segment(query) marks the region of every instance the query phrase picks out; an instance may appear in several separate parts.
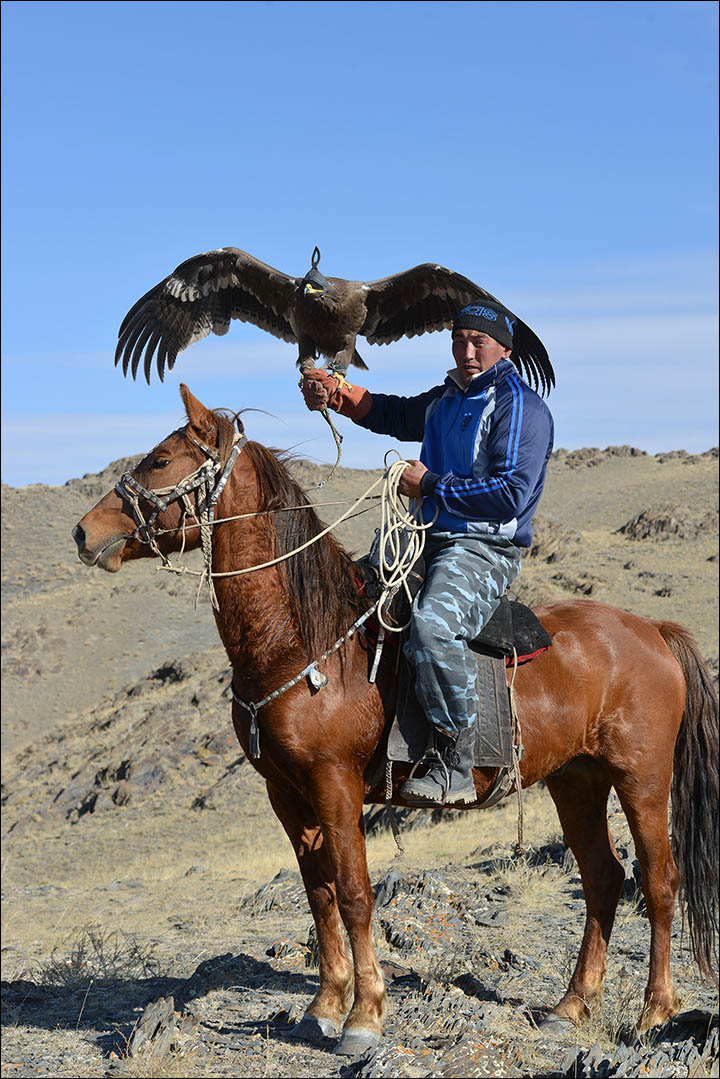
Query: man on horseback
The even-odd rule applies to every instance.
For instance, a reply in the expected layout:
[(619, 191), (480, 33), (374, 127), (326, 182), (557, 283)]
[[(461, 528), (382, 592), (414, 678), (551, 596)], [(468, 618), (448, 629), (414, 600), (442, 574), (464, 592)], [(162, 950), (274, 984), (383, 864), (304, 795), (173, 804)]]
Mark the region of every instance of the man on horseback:
[(309, 410), (330, 408), (371, 431), (422, 444), (420, 460), (410, 460), (398, 487), (403, 494), (423, 500), (423, 520), (433, 522), (426, 543), (426, 580), (415, 601), (405, 654), (415, 669), (416, 694), (433, 729), (435, 750), (426, 776), (409, 778), (401, 792), (409, 802), (470, 803), (477, 800), (472, 773), (477, 708), (476, 663), (467, 643), (477, 637), (521, 568), (521, 548), (532, 544), (532, 518), (540, 498), (553, 445), (553, 419), (546, 404), (519, 375), (511, 359), (514, 319), (501, 304), (483, 299), (463, 307), (452, 324), (453, 366), (443, 383), (415, 397), (373, 394), (324, 369), (305, 370), (301, 388)]

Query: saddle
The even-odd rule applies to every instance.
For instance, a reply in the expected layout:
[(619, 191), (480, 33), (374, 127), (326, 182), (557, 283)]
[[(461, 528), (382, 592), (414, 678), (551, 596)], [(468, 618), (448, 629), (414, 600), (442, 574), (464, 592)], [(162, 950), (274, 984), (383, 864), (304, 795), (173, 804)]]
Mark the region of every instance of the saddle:
[[(475, 726), (474, 763), (476, 767), (499, 768), (499, 773), (490, 796), (483, 801), (483, 807), (495, 804), (511, 790), (510, 771), (512, 766), (513, 740), (512, 719), (505, 668), (529, 662), (552, 645), (552, 639), (535, 614), (526, 605), (503, 596), (496, 610), (476, 639), (467, 642), (477, 661), (477, 691), (480, 704)], [(424, 755), (428, 746), (430, 727), (415, 694), (413, 669), (401, 652), (399, 657), (397, 705), (388, 740), (387, 761), (418, 762)], [(377, 535), (369, 555), (355, 563), (365, 594), (373, 603), (382, 592), (379, 570), (379, 543)], [(411, 601), (402, 589), (391, 600), (383, 610), (383, 618), (391, 625), (402, 626), (410, 620)], [(413, 565), (407, 581), (412, 599), (424, 582), (425, 566), (421, 556)], [(397, 648), (405, 640), (405, 634), (390, 634), (389, 639)], [(368, 636), (375, 637), (379, 626), (368, 624)]]

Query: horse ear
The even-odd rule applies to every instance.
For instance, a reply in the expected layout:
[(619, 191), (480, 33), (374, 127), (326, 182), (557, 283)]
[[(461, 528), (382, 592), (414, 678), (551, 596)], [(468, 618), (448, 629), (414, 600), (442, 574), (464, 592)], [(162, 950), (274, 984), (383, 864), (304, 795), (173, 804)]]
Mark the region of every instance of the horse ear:
[(213, 413), (209, 410), (193, 395), (185, 384), (181, 383), (179, 387), (180, 393), (186, 412), (189, 424), (204, 441), (209, 442), (213, 437), (217, 438), (217, 427)]

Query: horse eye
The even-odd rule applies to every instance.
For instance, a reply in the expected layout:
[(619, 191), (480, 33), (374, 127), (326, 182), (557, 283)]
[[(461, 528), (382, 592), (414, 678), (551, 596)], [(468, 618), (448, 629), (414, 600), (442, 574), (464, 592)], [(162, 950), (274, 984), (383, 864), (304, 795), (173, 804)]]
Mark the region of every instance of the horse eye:
[(153, 468), (162, 468), (166, 467), (171, 463), (170, 459), (156, 459), (153, 463)]

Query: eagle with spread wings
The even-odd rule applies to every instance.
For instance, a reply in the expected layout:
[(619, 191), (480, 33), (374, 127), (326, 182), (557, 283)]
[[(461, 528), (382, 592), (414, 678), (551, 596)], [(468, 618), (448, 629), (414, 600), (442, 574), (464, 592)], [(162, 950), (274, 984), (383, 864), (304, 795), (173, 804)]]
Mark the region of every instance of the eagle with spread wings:
[[(174, 271), (137, 301), (122, 321), (114, 362), (135, 378), (141, 361), (148, 385), (154, 357), (160, 381), (186, 347), (212, 333), (227, 334), (232, 318), (252, 323), (276, 337), (298, 345), (298, 366), (303, 370), (314, 366), (318, 354), (328, 358), (331, 371), (344, 374), (350, 364), (367, 368), (355, 347), (358, 335), (372, 344), (388, 344), (399, 339), (449, 328), (460, 309), (477, 298), (500, 302), (492, 294), (462, 275), (430, 262), (369, 283), (324, 276), (319, 270), (320, 250), (314, 247), (310, 269), (303, 278), (290, 276), (231, 246), (196, 255), (180, 264)], [(554, 371), (543, 343), (524, 322), (507, 309), (515, 324), (511, 359), (530, 384), (545, 394), (555, 383)]]

